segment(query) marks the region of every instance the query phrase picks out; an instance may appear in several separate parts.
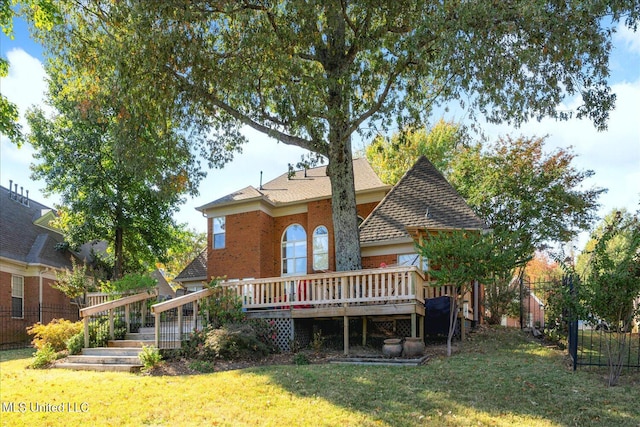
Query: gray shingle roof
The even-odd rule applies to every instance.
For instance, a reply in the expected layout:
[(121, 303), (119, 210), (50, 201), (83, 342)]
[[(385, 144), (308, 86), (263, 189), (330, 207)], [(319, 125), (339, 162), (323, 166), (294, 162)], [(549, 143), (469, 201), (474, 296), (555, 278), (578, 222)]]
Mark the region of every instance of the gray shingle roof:
[(436, 230), (459, 229), (485, 229), (486, 225), (471, 209), (464, 200), (424, 155), (415, 164), (390, 191), (365, 221), (361, 224), (360, 233), (360, 239), (362, 244), (407, 238), (411, 237), (406, 228), (416, 228)]
[(41, 264), (58, 268), (71, 268), (71, 254), (68, 250), (61, 251), (56, 248), (56, 244), (64, 242), (61, 234), (34, 224), (36, 220), (42, 216), (43, 212), (49, 212), (50, 208), (33, 200), (29, 200), (29, 206), (9, 198), (10, 190), (0, 185), (0, 256), (17, 261), (33, 264)]
[[(329, 197), (331, 193), (330, 180), (326, 173), (326, 166), (314, 168), (306, 170), (306, 177), (304, 171), (296, 171), (294, 176), (289, 178), (287, 173), (281, 175), (273, 180), (265, 183), (260, 190), (250, 186), (232, 193), (198, 208), (201, 211), (228, 204), (261, 199), (275, 206)], [(353, 160), (355, 187), (357, 193), (372, 190), (386, 190), (390, 187), (382, 183), (365, 158)]]
[(207, 250), (205, 249), (182, 271), (176, 276), (174, 280), (179, 281), (197, 280), (200, 279), (206, 280), (207, 272)]

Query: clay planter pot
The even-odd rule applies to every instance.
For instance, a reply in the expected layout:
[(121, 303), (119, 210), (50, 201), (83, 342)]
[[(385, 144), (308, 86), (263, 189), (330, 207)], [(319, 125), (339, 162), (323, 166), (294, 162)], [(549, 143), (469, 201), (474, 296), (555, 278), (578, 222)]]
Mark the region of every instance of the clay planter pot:
[(383, 346), (382, 351), (383, 355), (390, 358), (393, 357), (399, 357), (402, 353), (403, 347), (400, 339), (386, 339)]
[(405, 357), (418, 357), (423, 355), (425, 348), (424, 341), (423, 343), (422, 338), (405, 338), (403, 349)]

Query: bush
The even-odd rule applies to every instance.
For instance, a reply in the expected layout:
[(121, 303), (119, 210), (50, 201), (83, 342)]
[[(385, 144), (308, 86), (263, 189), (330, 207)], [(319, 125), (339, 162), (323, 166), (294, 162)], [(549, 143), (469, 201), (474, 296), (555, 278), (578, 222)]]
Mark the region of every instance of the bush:
[(70, 355), (75, 355), (80, 354), (84, 346), (84, 332), (79, 332), (68, 339), (66, 343), (66, 347)]
[(204, 342), (196, 344), (195, 352), (197, 359), (211, 361), (218, 359), (232, 360), (235, 359), (253, 359), (265, 356), (270, 353), (269, 347), (259, 340), (253, 327), (247, 323), (231, 323), (217, 329), (209, 329), (204, 331)]
[(213, 362), (202, 360), (193, 360), (188, 363), (188, 365), (189, 369), (202, 373), (210, 373), (214, 372), (215, 368), (215, 364)]
[(244, 320), (245, 316), (242, 310), (242, 302), (240, 298), (232, 292), (227, 289), (223, 288), (219, 285), (221, 278), (214, 278), (207, 286), (207, 288), (216, 290), (214, 294), (200, 302), (200, 314), (206, 319), (207, 323), (211, 325), (215, 328), (221, 327), (229, 323), (237, 323)]
[(307, 356), (303, 353), (296, 353), (293, 359), (294, 364), (299, 365), (308, 365), (311, 363), (310, 362)]
[(143, 365), (143, 371), (147, 371), (152, 369), (158, 365), (162, 361), (162, 357), (160, 353), (159, 349), (154, 346), (149, 346), (143, 345), (142, 350), (139, 355), (139, 359)]
[(72, 337), (82, 330), (82, 321), (74, 322), (63, 319), (54, 319), (46, 325), (37, 323), (27, 329), (28, 334), (35, 335), (32, 344), (39, 350), (45, 348), (49, 344), (55, 352), (61, 351), (67, 348), (66, 342)]
[(57, 353), (53, 347), (50, 343), (45, 343), (33, 354), (34, 358), (32, 362), (29, 366), (35, 369), (40, 369), (45, 368), (51, 365), (58, 357)]

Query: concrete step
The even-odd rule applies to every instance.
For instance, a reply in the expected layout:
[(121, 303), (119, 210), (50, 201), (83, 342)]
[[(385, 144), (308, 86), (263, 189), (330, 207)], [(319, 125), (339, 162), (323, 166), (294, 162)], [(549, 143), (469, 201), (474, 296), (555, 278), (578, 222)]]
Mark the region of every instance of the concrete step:
[(64, 369), (78, 370), (101, 371), (133, 372), (138, 372), (142, 368), (142, 364), (111, 364), (89, 363), (79, 363), (59, 362), (54, 365), (55, 368)]
[(131, 356), (138, 357), (141, 351), (141, 348), (131, 347), (103, 347), (99, 348), (86, 348), (82, 349), (82, 355), (91, 356)]
[(137, 355), (133, 356), (111, 355), (71, 355), (66, 358), (66, 363), (77, 363), (100, 364), (118, 364), (139, 365), (141, 361)]
[(124, 347), (104, 347), (100, 348), (89, 348), (83, 349), (81, 355), (72, 355), (54, 365), (55, 368), (79, 370), (106, 371), (135, 372), (139, 371), (142, 367), (139, 357), (141, 350), (140, 348)]
[(154, 340), (109, 340), (107, 345), (110, 347), (119, 347), (138, 348), (142, 348), (143, 345), (149, 346), (154, 345)]
[(125, 335), (125, 339), (128, 340), (148, 341), (152, 341), (155, 340), (155, 333), (153, 332), (149, 333), (145, 332), (144, 333), (140, 332), (136, 333), (128, 333)]

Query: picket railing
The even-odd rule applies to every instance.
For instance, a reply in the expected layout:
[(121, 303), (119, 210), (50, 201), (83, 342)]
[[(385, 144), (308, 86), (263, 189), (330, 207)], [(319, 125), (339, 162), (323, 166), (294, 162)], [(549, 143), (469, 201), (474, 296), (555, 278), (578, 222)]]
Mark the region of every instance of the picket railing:
[(126, 332), (134, 332), (131, 326), (135, 324), (138, 327), (144, 327), (148, 312), (147, 307), (147, 300), (157, 299), (157, 290), (124, 297), (116, 300), (103, 302), (80, 310), (80, 316), (82, 317), (84, 325), (84, 348), (90, 348), (90, 324), (94, 323), (94, 328), (109, 328), (102, 333), (111, 339), (115, 339), (115, 329), (116, 321), (123, 324)]

